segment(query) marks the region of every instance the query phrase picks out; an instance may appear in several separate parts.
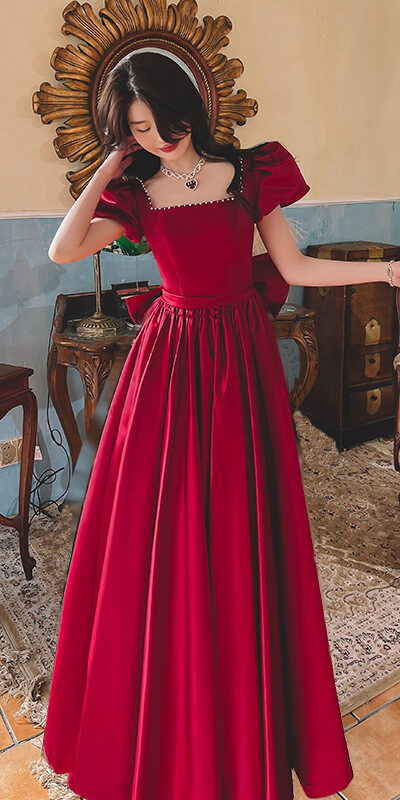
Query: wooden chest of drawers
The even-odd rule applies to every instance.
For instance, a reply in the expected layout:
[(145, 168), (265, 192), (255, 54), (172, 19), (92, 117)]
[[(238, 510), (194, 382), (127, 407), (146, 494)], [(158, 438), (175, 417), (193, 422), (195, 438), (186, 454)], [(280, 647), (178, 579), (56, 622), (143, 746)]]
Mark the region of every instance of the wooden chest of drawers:
[[(395, 301), (395, 289), (385, 282), (326, 287), (304, 287), (304, 305), (315, 311), (315, 325), (319, 361), (317, 378), (310, 392), (303, 402), (301, 409), (313, 423), (335, 438), (338, 450), (380, 435), (394, 435), (396, 388), (393, 359), (398, 349), (398, 320)], [(307, 248), (307, 256), (352, 261), (400, 259), (400, 246), (368, 242), (357, 241), (312, 245)]]

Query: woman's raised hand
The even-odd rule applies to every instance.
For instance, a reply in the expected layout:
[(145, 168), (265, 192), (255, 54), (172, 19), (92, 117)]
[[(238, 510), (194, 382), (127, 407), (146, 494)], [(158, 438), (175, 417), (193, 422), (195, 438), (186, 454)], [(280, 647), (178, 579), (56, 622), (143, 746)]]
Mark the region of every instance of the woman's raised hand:
[(103, 174), (107, 175), (109, 180), (121, 177), (125, 169), (129, 166), (132, 161), (132, 154), (137, 150), (142, 148), (136, 140), (134, 136), (129, 136), (122, 141), (119, 146), (114, 148), (105, 159), (99, 168)]

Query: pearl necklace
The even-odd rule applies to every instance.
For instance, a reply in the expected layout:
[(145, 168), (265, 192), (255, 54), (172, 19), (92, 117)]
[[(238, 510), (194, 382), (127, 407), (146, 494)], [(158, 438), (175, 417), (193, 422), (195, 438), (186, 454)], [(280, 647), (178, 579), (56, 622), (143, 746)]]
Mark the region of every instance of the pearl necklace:
[(198, 180), (194, 177), (197, 172), (199, 172), (202, 166), (205, 162), (205, 160), (202, 156), (199, 161), (193, 169), (192, 171), (186, 174), (177, 173), (161, 165), (159, 170), (165, 175), (179, 179), (185, 180), (185, 187), (192, 191), (196, 189), (198, 185)]

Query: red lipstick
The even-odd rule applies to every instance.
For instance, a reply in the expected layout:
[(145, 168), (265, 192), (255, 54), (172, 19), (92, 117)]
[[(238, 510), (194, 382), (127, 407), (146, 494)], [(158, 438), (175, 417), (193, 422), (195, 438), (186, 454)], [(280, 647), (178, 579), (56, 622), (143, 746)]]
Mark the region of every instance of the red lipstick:
[(174, 143), (176, 144), (171, 144), (166, 146), (162, 148), (159, 148), (164, 152), (170, 152), (176, 149), (178, 143)]

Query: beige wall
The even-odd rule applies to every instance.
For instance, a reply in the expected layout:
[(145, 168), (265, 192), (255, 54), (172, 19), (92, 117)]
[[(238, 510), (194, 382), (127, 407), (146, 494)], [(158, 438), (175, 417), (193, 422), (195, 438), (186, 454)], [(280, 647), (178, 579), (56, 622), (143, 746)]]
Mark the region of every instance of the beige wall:
[[(400, 123), (400, 0), (246, 0), (199, 0), (198, 16), (226, 14), (233, 22), (229, 45), (222, 51), (229, 57), (240, 57), (246, 69), (235, 85), (259, 101), (259, 112), (236, 131), (244, 147), (265, 140), (278, 139), (292, 151), (312, 189), (307, 199), (315, 202), (391, 198), (400, 198), (400, 164), (399, 145)], [(64, 172), (75, 167), (56, 156), (52, 143), (58, 122), (45, 126), (32, 110), (30, 98), (43, 80), (57, 86), (49, 61), (53, 48), (77, 41), (61, 34), (62, 12), (67, 0), (19, 0), (10, 7), (9, 3), (0, 4), (2, 76), (0, 92), (3, 112), (0, 131), (1, 173), (0, 212), (38, 211), (63, 212), (72, 205)], [(96, 13), (104, 4), (96, 1), (91, 4)]]

